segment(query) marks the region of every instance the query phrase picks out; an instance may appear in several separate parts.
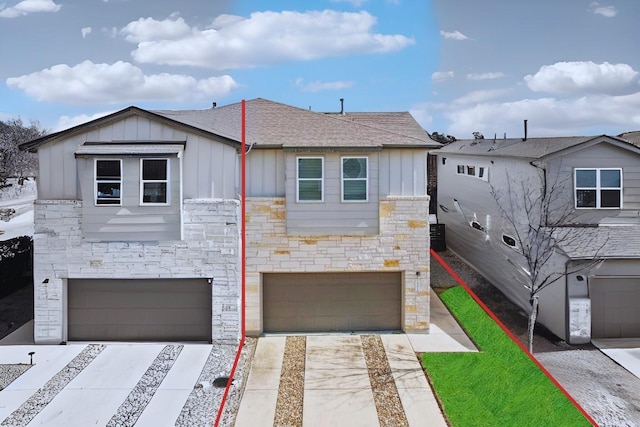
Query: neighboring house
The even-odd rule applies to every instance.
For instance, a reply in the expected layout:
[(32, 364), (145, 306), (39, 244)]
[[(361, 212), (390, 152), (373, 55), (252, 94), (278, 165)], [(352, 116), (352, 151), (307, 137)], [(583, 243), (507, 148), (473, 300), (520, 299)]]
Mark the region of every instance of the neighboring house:
[[(501, 215), (495, 198), (490, 191), (492, 186), (496, 194), (511, 195), (513, 216), (520, 232), (529, 227), (522, 204), (524, 195), (530, 189), (552, 191), (550, 231), (561, 237), (546, 272), (559, 272), (555, 282), (540, 292), (540, 310), (539, 321), (559, 337), (571, 343), (584, 343), (593, 338), (640, 337), (640, 259), (640, 148), (621, 138), (603, 135), (594, 137), (573, 137), (487, 140), (483, 139), (456, 141), (438, 151), (438, 221), (446, 225), (447, 245), (525, 310), (529, 311), (529, 292), (525, 287), (529, 273), (518, 252), (514, 229)], [(559, 211), (566, 213), (560, 221)]]
[[(35, 215), (35, 320), (34, 335), (37, 343), (54, 343), (75, 340), (165, 340), (230, 341), (239, 339), (241, 318), (240, 295), (240, 179), (241, 103), (206, 110), (152, 111), (131, 107), (94, 121), (23, 144), (22, 148), (39, 152), (40, 167)], [(429, 253), (427, 177), (427, 150), (438, 147), (408, 113), (322, 114), (261, 99), (247, 101), (246, 293), (246, 333), (390, 329), (426, 332), (429, 326)]]

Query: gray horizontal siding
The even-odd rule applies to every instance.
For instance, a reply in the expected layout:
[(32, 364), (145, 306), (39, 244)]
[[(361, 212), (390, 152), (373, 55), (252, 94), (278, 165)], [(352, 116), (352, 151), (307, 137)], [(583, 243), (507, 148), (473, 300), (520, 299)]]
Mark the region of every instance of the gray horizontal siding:
[(82, 235), (85, 239), (100, 241), (129, 241), (144, 240), (148, 241), (165, 240), (179, 240), (181, 236), (180, 202), (180, 166), (179, 159), (175, 157), (170, 158), (170, 206), (140, 206), (140, 158), (122, 158), (122, 170), (123, 174), (121, 206), (95, 205), (94, 178), (94, 157), (81, 157), (77, 159), (82, 193), (83, 206), (82, 217)]
[[(306, 153), (302, 157), (324, 157), (324, 202), (296, 202), (296, 159), (300, 156), (295, 153), (286, 153), (286, 180), (287, 234), (294, 235), (377, 234), (379, 230), (379, 193), (378, 188), (379, 152), (370, 153), (324, 153), (320, 154)], [(351, 156), (368, 156), (369, 187), (368, 202), (341, 202), (341, 158)]]

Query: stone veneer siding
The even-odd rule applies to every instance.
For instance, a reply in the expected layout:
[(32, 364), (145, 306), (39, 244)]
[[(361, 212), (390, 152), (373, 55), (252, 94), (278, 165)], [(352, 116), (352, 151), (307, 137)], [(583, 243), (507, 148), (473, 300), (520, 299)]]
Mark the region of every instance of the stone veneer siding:
[(239, 200), (190, 199), (183, 202), (183, 241), (165, 241), (97, 242), (84, 240), (81, 236), (82, 216), (82, 202), (66, 200), (38, 200), (35, 204), (34, 267), (34, 338), (36, 343), (59, 343), (66, 340), (66, 288), (68, 279), (97, 278), (120, 279), (169, 278), (212, 278), (212, 341), (219, 343), (236, 343), (240, 337), (240, 311)]
[(428, 216), (429, 197), (390, 197), (381, 197), (379, 206), (380, 231), (379, 235), (343, 235), (309, 236), (287, 235), (285, 198), (248, 198), (246, 204), (246, 325), (247, 335), (258, 335), (263, 332), (261, 282), (261, 273), (318, 272), (398, 271), (403, 273), (403, 290), (402, 327), (405, 332), (429, 332), (430, 279), (429, 231)]

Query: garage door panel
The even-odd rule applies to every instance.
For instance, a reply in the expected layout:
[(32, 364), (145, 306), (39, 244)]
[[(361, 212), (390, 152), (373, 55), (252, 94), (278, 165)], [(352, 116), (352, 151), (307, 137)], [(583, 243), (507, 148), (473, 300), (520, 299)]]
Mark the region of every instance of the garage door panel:
[(640, 278), (593, 278), (590, 284), (592, 311), (592, 338), (617, 338), (640, 337), (640, 294)]
[(264, 328), (266, 332), (304, 332), (370, 330), (396, 330), (401, 328), (401, 273), (382, 273), (263, 273), (263, 302)]
[(129, 280), (84, 279), (80, 280), (69, 280), (68, 293), (68, 340), (118, 340), (207, 341), (211, 340), (211, 287), (205, 279), (149, 279)]

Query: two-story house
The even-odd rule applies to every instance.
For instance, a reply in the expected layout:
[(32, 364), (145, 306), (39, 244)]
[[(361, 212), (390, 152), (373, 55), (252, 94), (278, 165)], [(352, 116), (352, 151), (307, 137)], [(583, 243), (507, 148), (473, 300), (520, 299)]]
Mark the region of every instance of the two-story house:
[[(471, 264), (492, 283), (528, 312), (530, 307), (528, 286), (532, 272), (522, 255), (518, 236), (525, 236), (528, 229), (541, 227), (555, 238), (549, 261), (543, 260), (542, 277), (550, 277), (551, 283), (539, 292), (539, 321), (559, 337), (571, 343), (589, 342), (591, 338), (640, 336), (640, 249), (640, 148), (621, 138), (603, 135), (594, 137), (576, 137), (460, 140), (452, 143), (438, 151), (438, 221), (447, 226), (447, 246)], [(549, 203), (539, 211), (541, 200)]]
[(241, 103), (205, 110), (149, 111), (134, 107), (24, 144), (22, 148), (37, 151), (40, 163), (34, 244), (35, 340), (41, 343), (80, 340), (166, 340), (231, 341), (239, 339), (241, 318), (240, 229), (241, 179), (246, 179), (246, 333), (375, 330), (427, 331), (429, 326), (429, 253), (427, 177), (427, 153), (435, 144), (408, 113), (323, 114), (260, 99), (246, 102), (247, 176), (240, 175)]

